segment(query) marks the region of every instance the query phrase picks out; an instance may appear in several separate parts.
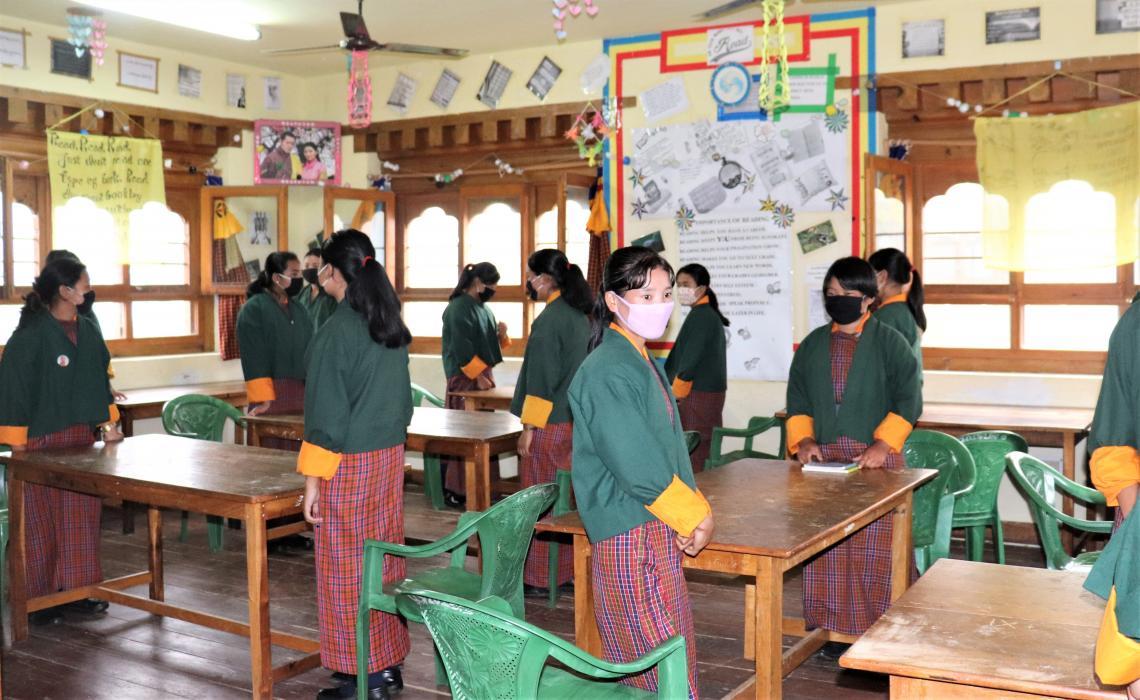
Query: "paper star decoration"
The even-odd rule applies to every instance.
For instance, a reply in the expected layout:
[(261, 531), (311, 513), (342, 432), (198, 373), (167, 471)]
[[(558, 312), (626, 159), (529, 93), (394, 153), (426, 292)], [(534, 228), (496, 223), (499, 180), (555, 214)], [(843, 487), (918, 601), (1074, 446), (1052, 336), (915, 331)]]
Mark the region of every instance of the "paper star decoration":
[(684, 232), (689, 230), (693, 227), (695, 220), (695, 212), (683, 203), (675, 214), (675, 223), (679, 231)]
[(645, 176), (644, 172), (635, 168), (631, 168), (631, 173), (628, 177), (632, 187), (637, 188), (635, 187), (643, 186), (645, 181)]
[(765, 199), (761, 201), (761, 212), (775, 212), (778, 205), (778, 202), (769, 196)]
[(837, 190), (829, 190), (829, 196), (825, 199), (831, 206), (832, 211), (845, 209), (847, 203), (849, 198), (844, 193), (844, 187)]
[(795, 220), (794, 212), (790, 206), (786, 204), (779, 204), (773, 212), (773, 221), (775, 225), (781, 228), (789, 228)]
[(639, 198), (632, 203), (632, 214), (640, 220), (648, 213), (648, 209), (646, 203)]
[(833, 105), (829, 105), (825, 110), (824, 120), (825, 126), (829, 132), (836, 134), (845, 131), (848, 125), (848, 116), (845, 111)]
[(756, 183), (756, 174), (749, 174), (744, 178), (743, 183), (743, 193), (748, 193), (752, 191), (755, 187)]

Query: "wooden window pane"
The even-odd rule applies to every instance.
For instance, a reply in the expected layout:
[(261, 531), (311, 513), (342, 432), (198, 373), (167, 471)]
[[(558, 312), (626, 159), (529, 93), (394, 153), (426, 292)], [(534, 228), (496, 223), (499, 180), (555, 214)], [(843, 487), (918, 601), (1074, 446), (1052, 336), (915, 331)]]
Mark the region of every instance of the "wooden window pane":
[(93, 310), (99, 321), (104, 340), (120, 340), (126, 338), (126, 313), (127, 305), (120, 302), (98, 301), (93, 305)]
[(523, 338), (523, 302), (488, 302), (487, 304), (497, 321), (506, 323), (509, 337), (514, 339)]
[(922, 215), (923, 229), (922, 249), (923, 257), (923, 282), (929, 284), (1009, 284), (1009, 272), (987, 268), (982, 261), (982, 217), (984, 192), (978, 183), (962, 182), (952, 186), (943, 194), (930, 198), (924, 206)]
[[(14, 201), (12, 205), (13, 271), (13, 282), (16, 287), (27, 287), (31, 285), (39, 269), (39, 253), (40, 223), (38, 214), (25, 204)], [(0, 279), (3, 275), (3, 246), (0, 246)]]
[(404, 321), (414, 338), (428, 337), (439, 338), (442, 334), (442, 315), (447, 306), (447, 301), (411, 301), (403, 304), (402, 315)]
[(159, 285), (186, 286), (190, 280), (189, 226), (183, 218), (157, 202), (151, 202), (130, 214), (129, 242), (130, 258), (130, 283), (136, 286)]
[(896, 175), (879, 173), (879, 177), (882, 185), (890, 188), (891, 196), (878, 186), (874, 189), (875, 237), (874, 246), (875, 250), (890, 248), (905, 250), (905, 214), (902, 190), (904, 177)]
[(6, 343), (16, 328), (18, 323), (22, 304), (5, 304), (0, 306), (0, 338)]
[(1107, 351), (1109, 337), (1119, 317), (1119, 308), (1115, 305), (1025, 305), (1023, 315), (1022, 346), (1027, 349), (1080, 351)]
[(923, 347), (989, 349), (1006, 349), (1011, 347), (1011, 307), (1007, 305), (975, 304), (927, 304), (924, 308), (928, 321), (928, 329), (923, 336)]
[(459, 265), (458, 260), (459, 223), (457, 217), (446, 214), (440, 207), (429, 207), (407, 225), (405, 236), (405, 285), (410, 288), (430, 288), (451, 289), (456, 284)]
[(589, 243), (590, 235), (585, 227), (590, 215), (588, 196), (589, 188), (569, 186), (566, 189), (566, 243), (565, 252), (570, 262), (579, 266), (585, 275), (589, 258)]
[(522, 285), (521, 268), (522, 221), (517, 202), (507, 199), (480, 199), (471, 199), (468, 210), (473, 212), (465, 230), (465, 251), (464, 260), (467, 264), (488, 261), (494, 263), (501, 276), (499, 285), (510, 286)]
[(77, 255), (86, 264), (92, 286), (123, 284), (124, 259), (121, 240), (110, 213), (96, 206), (93, 201), (82, 197), (76, 197), (67, 201), (64, 206), (57, 207), (53, 214), (53, 249), (65, 248)]
[(193, 309), (190, 300), (166, 300), (162, 301), (131, 302), (132, 326), (132, 337), (139, 338), (177, 337), (193, 335), (194, 329)]
[(361, 217), (359, 230), (367, 235), (370, 239), (376, 252), (376, 259), (381, 261), (385, 260), (385, 241), (387, 212), (385, 203), (381, 201), (369, 202), (362, 200), (340, 198), (333, 201), (333, 231), (339, 231), (351, 227), (362, 204), (366, 206), (365, 215)]

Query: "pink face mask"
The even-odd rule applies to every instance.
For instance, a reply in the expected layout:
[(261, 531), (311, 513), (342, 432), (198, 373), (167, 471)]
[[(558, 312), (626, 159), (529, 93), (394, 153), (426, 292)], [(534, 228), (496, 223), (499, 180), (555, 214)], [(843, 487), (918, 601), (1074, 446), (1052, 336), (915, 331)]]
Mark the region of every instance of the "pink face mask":
[(620, 316), (630, 330), (647, 340), (654, 340), (659, 338), (663, 335), (671, 317), (675, 303), (671, 300), (666, 302), (653, 304), (630, 304), (619, 295), (614, 294), (616, 299), (626, 308), (627, 312), (625, 316)]

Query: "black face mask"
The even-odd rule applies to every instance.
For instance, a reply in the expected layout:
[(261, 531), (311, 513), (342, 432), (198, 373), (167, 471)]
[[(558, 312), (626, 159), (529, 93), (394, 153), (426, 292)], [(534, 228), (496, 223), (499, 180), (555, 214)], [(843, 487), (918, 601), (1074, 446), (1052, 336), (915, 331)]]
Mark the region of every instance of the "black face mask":
[(303, 287), (303, 278), (291, 278), (290, 284), (285, 290), (286, 294), (292, 298), (301, 292)]
[(488, 287), (481, 292), (479, 294), (480, 301), (485, 303), (491, 299), (494, 295), (496, 290), (492, 288)]
[(91, 313), (96, 299), (96, 292), (92, 290), (84, 294), (84, 301), (77, 308), (77, 312), (83, 315), (87, 315)]
[(858, 320), (863, 314), (862, 307), (863, 297), (841, 296), (825, 296), (824, 305), (827, 313), (836, 324), (843, 325), (849, 324)]
[(538, 292), (533, 286), (530, 280), (527, 280), (525, 285), (528, 296), (531, 300), (536, 301), (538, 300)]
[(318, 274), (319, 270), (316, 268), (307, 268), (302, 271), (303, 279), (310, 284), (315, 286), (318, 285)]

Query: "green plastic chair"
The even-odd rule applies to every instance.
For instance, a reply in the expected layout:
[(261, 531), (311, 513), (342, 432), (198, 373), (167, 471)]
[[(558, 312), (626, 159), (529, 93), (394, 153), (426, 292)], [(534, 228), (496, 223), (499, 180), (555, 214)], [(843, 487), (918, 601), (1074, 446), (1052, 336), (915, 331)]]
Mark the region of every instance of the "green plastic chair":
[[(423, 619), (442, 658), (453, 697), (459, 700), (482, 700), (486, 698), (586, 698), (600, 700), (612, 698), (684, 698), (688, 696), (688, 683), (685, 639), (677, 635), (630, 663), (613, 664), (593, 656), (552, 634), (513, 617), (509, 603), (492, 596), (476, 602), (432, 591), (411, 591), (400, 596), (401, 607), (414, 610)], [(653, 693), (617, 683), (618, 679), (654, 668), (658, 670), (659, 690)]]
[[(425, 545), (411, 546), (367, 539), (364, 546), (362, 583), (356, 628), (358, 677), (366, 677), (370, 646), (369, 624), (371, 610), (403, 615), (408, 621), (423, 622), (414, 607), (397, 605), (396, 595), (405, 591), (428, 589), (472, 600), (478, 600), (494, 595), (507, 601), (515, 618), (524, 619), (523, 569), (531, 537), (539, 516), (551, 507), (558, 495), (558, 485), (547, 482), (521, 490), (482, 512), (466, 512), (460, 516), (456, 529), (444, 538)], [(450, 553), (450, 566), (422, 571), (413, 578), (406, 579), (385, 591), (382, 584), (384, 555), (412, 558), (428, 558), (445, 553)], [(468, 539), (477, 534), (482, 558), (482, 574), (464, 570)], [(444, 684), (446, 677), (437, 655), (437, 680)], [(367, 691), (366, 684), (360, 683), (361, 698)]]
[(912, 505), (912, 542), (917, 570), (921, 575), (938, 560), (949, 556), (951, 525), (955, 499), (972, 491), (975, 475), (974, 462), (968, 449), (955, 437), (936, 431), (917, 429), (911, 432), (904, 445), (903, 454), (908, 468), (938, 469), (938, 475), (915, 490)]
[(1100, 534), (1110, 534), (1113, 527), (1113, 521), (1080, 519), (1066, 514), (1054, 505), (1057, 489), (1077, 500), (1093, 505), (1106, 505), (1105, 497), (1099, 492), (1070, 480), (1060, 472), (1041, 461), (1023, 452), (1011, 452), (1006, 457), (1007, 469), (1014, 480), (1029, 499), (1032, 513), (1045, 556), (1047, 569), (1088, 571), (1100, 555), (1099, 551), (1085, 552), (1073, 557), (1066, 552), (1061, 541), (1060, 527), (1062, 523), (1081, 531)]
[[(440, 460), (438, 455), (423, 453), (425, 493), (434, 510), (445, 510), (445, 505)], [(422, 406), (425, 401), (430, 405), (441, 408), (445, 407), (445, 401), (421, 386), (413, 382), (411, 386), (411, 393), (413, 406)]]
[(965, 528), (967, 557), (970, 561), (983, 561), (985, 534), (986, 527), (992, 528), (996, 557), (999, 564), (1005, 564), (1004, 537), (998, 507), (998, 493), (1005, 470), (1005, 456), (1012, 451), (1027, 452), (1028, 446), (1025, 440), (1015, 433), (1007, 431), (980, 431), (967, 434), (960, 438), (973, 457), (977, 473), (974, 489), (956, 500), (951, 529)]
[[(222, 441), (227, 420), (232, 420), (236, 428), (245, 425), (244, 417), (239, 409), (224, 401), (212, 396), (189, 394), (172, 399), (164, 405), (161, 418), (164, 431), (170, 435), (217, 442)], [(224, 533), (222, 516), (206, 515), (209, 550), (215, 553), (223, 549)], [(189, 512), (182, 511), (179, 541), (187, 542)]]
[[(742, 429), (721, 427), (713, 428), (710, 444), (710, 452), (704, 466), (706, 470), (716, 468), (737, 460), (748, 458), (777, 459), (785, 460), (785, 447), (786, 437), (784, 420), (778, 418), (757, 416), (750, 419), (747, 427)], [(779, 446), (776, 454), (764, 453), (752, 448), (754, 438), (772, 428), (779, 428)], [(722, 454), (722, 442), (725, 437), (744, 438), (744, 445), (742, 449)]]
[(688, 430), (690, 431), (683, 431), (683, 437), (685, 441), (687, 450), (690, 455), (699, 447), (701, 439), (699, 431)]
[[(11, 447), (6, 444), (0, 444), (0, 621), (8, 619), (7, 610), (7, 574), (8, 570), (7, 551), (9, 540), (9, 509), (6, 473), (7, 463), (3, 458), (11, 456)], [(2, 630), (0, 631), (0, 642), (3, 638)]]

